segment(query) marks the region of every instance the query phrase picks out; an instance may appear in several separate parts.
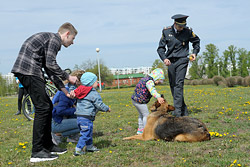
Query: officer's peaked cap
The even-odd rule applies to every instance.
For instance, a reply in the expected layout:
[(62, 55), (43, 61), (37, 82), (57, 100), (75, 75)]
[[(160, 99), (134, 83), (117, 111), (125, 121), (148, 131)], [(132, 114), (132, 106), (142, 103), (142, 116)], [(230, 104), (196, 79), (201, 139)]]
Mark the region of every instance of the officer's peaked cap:
[(186, 25), (186, 20), (189, 16), (181, 14), (177, 14), (173, 16), (172, 15), (171, 19), (174, 19), (176, 24), (180, 25), (178, 26), (182, 26), (185, 27)]

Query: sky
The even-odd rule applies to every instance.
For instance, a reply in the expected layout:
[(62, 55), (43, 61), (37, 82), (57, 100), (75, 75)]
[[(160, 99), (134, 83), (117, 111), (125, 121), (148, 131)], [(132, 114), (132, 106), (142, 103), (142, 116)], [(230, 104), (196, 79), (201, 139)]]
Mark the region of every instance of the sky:
[(9, 1), (2, 1), (0, 7), (1, 32), (0, 49), (0, 74), (8, 74), (12, 68), (22, 44), (29, 36), (39, 32), (56, 32), (61, 25), (66, 22), (72, 23), (78, 31), (76, 38), (73, 45), (67, 48), (62, 47), (57, 57), (57, 61), (62, 69), (68, 68), (72, 68), (76, 65), (80, 65), (88, 61), (96, 61), (98, 56), (95, 48), (100, 48), (99, 57), (104, 64), (109, 68), (138, 67), (150, 67), (153, 63), (159, 57), (156, 51), (160, 40), (163, 28), (173, 24), (171, 17), (176, 14), (183, 14), (188, 15), (187, 24), (201, 39), (201, 47), (200, 56), (205, 50), (205, 46), (212, 43), (219, 49), (220, 55), (231, 45), (250, 51), (250, 20), (249, 13), (250, 1), (246, 0), (211, 0), (207, 1), (195, 0), (181, 0), (175, 1), (171, 0), (93, 0), (89, 1), (85, 0), (49, 0), (38, 1), (30, 0), (13, 0)]

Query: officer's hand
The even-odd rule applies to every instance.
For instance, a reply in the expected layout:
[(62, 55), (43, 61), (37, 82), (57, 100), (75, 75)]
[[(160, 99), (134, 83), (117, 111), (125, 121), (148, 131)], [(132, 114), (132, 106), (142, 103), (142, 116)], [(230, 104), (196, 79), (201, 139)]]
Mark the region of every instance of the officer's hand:
[(165, 65), (167, 66), (171, 65), (171, 63), (169, 59), (165, 59), (164, 62)]
[(195, 54), (191, 54), (189, 58), (190, 61), (192, 62), (196, 60), (196, 55)]

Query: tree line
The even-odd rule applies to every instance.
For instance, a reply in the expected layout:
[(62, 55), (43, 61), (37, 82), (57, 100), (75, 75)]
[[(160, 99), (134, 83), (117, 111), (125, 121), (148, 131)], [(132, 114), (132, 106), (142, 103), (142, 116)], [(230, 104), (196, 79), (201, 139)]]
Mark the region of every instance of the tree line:
[(235, 76), (239, 76), (244, 77), (249, 76), (250, 72), (250, 52), (243, 48), (237, 48), (236, 46), (232, 45), (231, 45), (224, 51), (222, 55), (219, 55), (219, 49), (213, 44), (209, 44), (205, 46), (205, 50), (202, 54), (197, 56), (197, 60), (193, 62), (192, 62), (191, 66), (189, 70), (189, 75), (192, 77), (189, 79), (192, 79), (213, 78), (215, 76), (221, 76), (225, 78)]

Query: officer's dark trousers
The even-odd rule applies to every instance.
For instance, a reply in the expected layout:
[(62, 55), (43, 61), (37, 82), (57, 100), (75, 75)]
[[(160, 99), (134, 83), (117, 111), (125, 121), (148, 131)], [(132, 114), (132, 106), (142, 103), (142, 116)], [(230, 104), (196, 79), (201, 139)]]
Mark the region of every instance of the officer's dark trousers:
[(33, 126), (33, 130), (32, 153), (38, 152), (42, 150), (42, 149), (46, 149), (49, 150), (52, 145), (53, 145), (51, 135), (51, 128), (52, 112), (53, 106), (51, 101), (45, 91), (45, 81), (38, 77), (34, 76), (29, 76), (20, 74), (16, 74), (19, 80), (26, 89), (30, 95), (30, 96), (35, 107), (35, 114)]
[(188, 114), (187, 107), (184, 101), (183, 92), (184, 81), (188, 65), (189, 60), (186, 56), (185, 58), (174, 58), (170, 59), (171, 63), (171, 64), (168, 68), (168, 74), (170, 86), (173, 98), (175, 110), (171, 113), (175, 116), (178, 117), (183, 116), (187, 116)]

